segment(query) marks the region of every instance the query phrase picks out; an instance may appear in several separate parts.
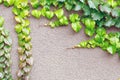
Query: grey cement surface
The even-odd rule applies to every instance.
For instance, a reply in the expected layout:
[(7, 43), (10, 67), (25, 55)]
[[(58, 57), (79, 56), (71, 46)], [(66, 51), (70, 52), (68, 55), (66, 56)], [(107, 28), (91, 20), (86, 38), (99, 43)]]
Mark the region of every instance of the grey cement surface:
[[(79, 33), (78, 34), (74, 33), (70, 27), (71, 26), (66, 27), (62, 27), (54, 29), (50, 29), (49, 27), (46, 27), (43, 25), (49, 21), (42, 17), (40, 20), (34, 19), (32, 16), (30, 19), (32, 32), (31, 32), (33, 48), (32, 50), (34, 59), (34, 64), (33, 68), (31, 72), (31, 80), (118, 80), (119, 77), (120, 79), (120, 60), (118, 56), (116, 55), (112, 56), (98, 48), (94, 49), (78, 49), (70, 50), (66, 49), (80, 42), (80, 41), (88, 39), (85, 35), (83, 30)], [(17, 46), (18, 48), (17, 40), (17, 36), (14, 30), (14, 27), (16, 23), (14, 19), (14, 16), (11, 11), (11, 8), (7, 8), (2, 6), (4, 5), (0, 5), (0, 16), (2, 16), (5, 18), (5, 22), (4, 26), (8, 29), (10, 30), (10, 34), (13, 40), (13, 43), (11, 55), (13, 63), (12, 66), (12, 73), (14, 80), (16, 80), (16, 72), (18, 69), (18, 59)]]

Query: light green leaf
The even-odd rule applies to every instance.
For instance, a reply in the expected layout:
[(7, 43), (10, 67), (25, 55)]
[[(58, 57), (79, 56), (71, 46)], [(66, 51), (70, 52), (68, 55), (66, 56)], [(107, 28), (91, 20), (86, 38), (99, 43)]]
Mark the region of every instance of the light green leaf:
[(40, 4), (39, 5), (39, 0), (31, 0), (31, 4), (33, 8), (38, 8)]
[(107, 51), (111, 54), (115, 54), (116, 52), (116, 46), (111, 45), (107, 47)]
[(96, 32), (97, 34), (102, 36), (106, 34), (106, 32), (105, 28), (101, 27), (100, 27), (98, 28), (97, 28)]
[(94, 36), (92, 35), (96, 32), (95, 31), (94, 29), (90, 30), (87, 28), (85, 28), (85, 31), (86, 35), (91, 36), (89, 37)]
[(18, 33), (20, 33), (22, 30), (23, 28), (24, 27), (19, 24), (18, 23), (15, 27), (15, 31)]
[(54, 14), (54, 12), (50, 11), (46, 11), (45, 13), (45, 17), (47, 17), (49, 19), (53, 18)]
[(0, 27), (2, 27), (4, 23), (4, 18), (0, 16)]
[(59, 20), (64, 14), (64, 13), (63, 9), (59, 9), (55, 11), (55, 14)]
[(107, 0), (107, 3), (113, 7), (116, 7), (117, 6), (117, 2), (114, 0)]
[(34, 16), (36, 18), (40, 18), (41, 14), (42, 13), (38, 10), (33, 10), (31, 14), (33, 15), (31, 16)]
[(82, 26), (81, 27), (80, 22), (75, 22), (70, 25), (72, 25), (72, 29), (76, 32), (79, 32), (81, 30)]
[(12, 6), (14, 4), (15, 0), (4, 0), (4, 5), (7, 7)]
[(68, 11), (72, 10), (73, 6), (72, 4), (65, 2), (65, 7)]
[(22, 31), (24, 35), (28, 36), (30, 33), (30, 28), (28, 26), (27, 28), (23, 28)]
[(0, 5), (3, 1), (4, 0), (0, 0)]
[(83, 5), (83, 4), (79, 2), (75, 5), (74, 10), (77, 11), (78, 11), (82, 9)]
[(80, 20), (80, 18), (78, 14), (71, 14), (69, 17), (70, 21), (73, 23)]
[(64, 16), (59, 19), (60, 25), (68, 25), (69, 21), (68, 23), (68, 20), (66, 16)]

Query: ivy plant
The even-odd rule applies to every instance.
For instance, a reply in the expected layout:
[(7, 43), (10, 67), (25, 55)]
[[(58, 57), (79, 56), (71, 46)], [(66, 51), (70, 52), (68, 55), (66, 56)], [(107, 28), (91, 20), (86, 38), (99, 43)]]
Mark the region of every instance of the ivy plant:
[[(31, 30), (29, 26), (30, 22), (28, 18), (32, 15), (33, 16), (38, 19), (42, 16), (43, 16), (51, 21), (47, 24), (52, 28), (53, 28), (61, 26), (66, 26), (70, 23), (72, 28), (75, 32), (79, 32), (82, 27), (82, 23), (85, 27), (85, 34), (89, 36), (91, 39), (79, 43), (78, 45), (74, 46), (74, 48), (92, 48), (99, 47), (104, 50), (113, 55), (116, 53), (118, 53), (120, 57), (120, 32), (113, 32), (107, 33), (106, 30), (111, 27), (113, 26), (117, 28), (120, 28), (120, 1), (118, 0), (29, 0), (0, 0), (0, 4), (3, 2), (4, 6), (8, 7), (12, 6), (12, 11), (15, 16), (15, 19), (17, 23), (15, 27), (15, 30), (17, 34), (18, 38), (18, 42), (19, 46), (18, 50), (19, 56), (19, 69), (17, 74), (18, 78), (18, 80), (28, 80), (30, 79), (29, 74), (32, 68), (33, 62), (32, 54), (31, 50), (32, 48), (31, 39), (31, 35), (30, 37)], [(1, 51), (0, 60), (1, 64), (0, 65), (0, 79), (5, 80), (12, 80), (12, 77), (10, 71), (10, 63), (11, 65), (10, 56), (9, 52), (10, 53), (12, 42), (9, 36), (9, 32), (3, 27), (4, 20), (1, 16), (0, 19), (0, 35), (1, 33), (0, 40), (0, 53)], [(70, 13), (70, 15), (69, 16), (64, 13), (66, 11)], [(52, 19), (55, 17), (56, 18), (53, 22)], [(29, 9), (31, 9), (30, 5), (31, 7), (32, 5), (32, 11)], [(32, 13), (30, 15), (30, 10), (31, 12)]]
[(3, 17), (0, 16), (0, 36), (1, 34), (0, 39), (0, 79), (3, 80), (13, 80), (11, 72), (11, 58), (10, 54), (12, 45), (12, 40), (9, 34), (9, 31), (7, 30), (3, 27), (4, 21)]

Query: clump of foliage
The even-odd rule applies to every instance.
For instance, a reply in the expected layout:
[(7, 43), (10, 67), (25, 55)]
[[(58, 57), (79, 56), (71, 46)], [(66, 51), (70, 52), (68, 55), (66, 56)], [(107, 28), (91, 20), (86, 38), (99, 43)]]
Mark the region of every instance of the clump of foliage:
[(86, 41), (81, 42), (77, 45), (73, 47), (76, 48), (92, 48), (99, 47), (103, 50), (107, 51), (108, 53), (113, 54), (118, 53), (120, 56), (120, 32), (111, 32), (107, 34), (105, 29), (103, 28), (97, 28), (96, 32), (96, 36), (95, 34), (94, 38), (91, 39)]

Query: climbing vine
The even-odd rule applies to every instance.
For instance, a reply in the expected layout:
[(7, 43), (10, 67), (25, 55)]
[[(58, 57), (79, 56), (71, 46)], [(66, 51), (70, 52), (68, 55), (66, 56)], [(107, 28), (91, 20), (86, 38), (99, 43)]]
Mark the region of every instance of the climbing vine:
[(17, 73), (18, 79), (19, 80), (29, 80), (30, 77), (29, 74), (32, 68), (33, 63), (33, 59), (31, 49), (32, 48), (31, 39), (30, 33), (31, 31), (30, 26), (29, 28), (30, 23), (28, 19), (30, 10), (30, 8), (28, 4), (28, 0), (3, 0), (3, 4), (7, 7), (13, 6), (12, 12), (14, 13), (16, 22), (17, 22), (17, 25), (15, 26), (15, 30), (17, 34), (18, 38), (18, 42), (19, 46), (18, 50), (19, 58), (19, 69)]
[(9, 35), (9, 31), (4, 28), (4, 26), (3, 28), (4, 20), (0, 15), (0, 79), (3, 80), (14, 80), (12, 79), (11, 68), (11, 60), (10, 53), (12, 44), (12, 40)]
[(30, 33), (31, 31), (29, 25), (30, 23), (28, 19), (26, 18), (29, 17), (29, 11), (30, 9), (28, 5), (28, 1), (26, 0), (22, 1), (18, 0), (14, 5), (13, 10), (12, 10), (15, 15), (15, 19), (17, 23), (17, 25), (15, 27), (16, 32), (18, 36), (18, 40), (19, 46), (18, 50), (19, 56), (19, 70), (17, 74), (19, 80), (29, 80), (29, 74), (31, 70), (32, 64), (33, 66), (33, 61), (31, 49), (32, 47)]
[[(3, 4), (7, 7), (11, 7), (12, 5), (12, 11), (15, 16), (14, 18), (15, 18), (16, 23), (15, 30), (17, 34), (18, 38), (18, 42), (19, 46), (18, 50), (19, 58), (19, 69), (17, 73), (18, 79), (19, 80), (29, 80), (30, 78), (29, 74), (32, 68), (33, 62), (32, 54), (31, 50), (32, 48), (30, 32), (31, 32), (30, 26), (30, 22), (28, 19), (31, 15), (38, 19), (42, 18), (40, 17), (42, 16), (46, 18), (51, 21), (49, 23), (44, 25), (50, 26), (51, 28), (55, 28), (61, 26), (66, 26), (70, 24), (72, 29), (76, 32), (80, 32), (84, 24), (85, 28), (85, 31), (84, 29), (85, 34), (91, 38), (92, 39), (81, 42), (77, 45), (76, 45), (72, 48), (92, 48), (99, 47), (106, 51), (107, 51), (111, 54), (113, 54), (118, 53), (120, 56), (120, 32), (113, 32), (107, 33), (106, 30), (111, 27), (113, 26), (116, 28), (120, 28), (120, 1), (118, 0), (29, 0), (0, 0), (0, 4), (4, 3)], [(2, 27), (3, 25), (3, 18), (0, 17), (0, 35), (1, 33), (0, 40), (0, 50), (1, 48), (0, 60), (1, 64), (0, 65), (0, 79), (5, 80), (12, 80), (12, 77), (10, 71), (10, 54), (11, 45), (12, 43), (10, 38), (9, 37), (9, 33)], [(65, 10), (71, 13), (72, 14), (66, 15), (65, 15)], [(53, 22), (52, 19), (55, 17), (56, 18)], [(32, 7), (32, 11), (30, 10), (31, 8), (29, 7)]]

